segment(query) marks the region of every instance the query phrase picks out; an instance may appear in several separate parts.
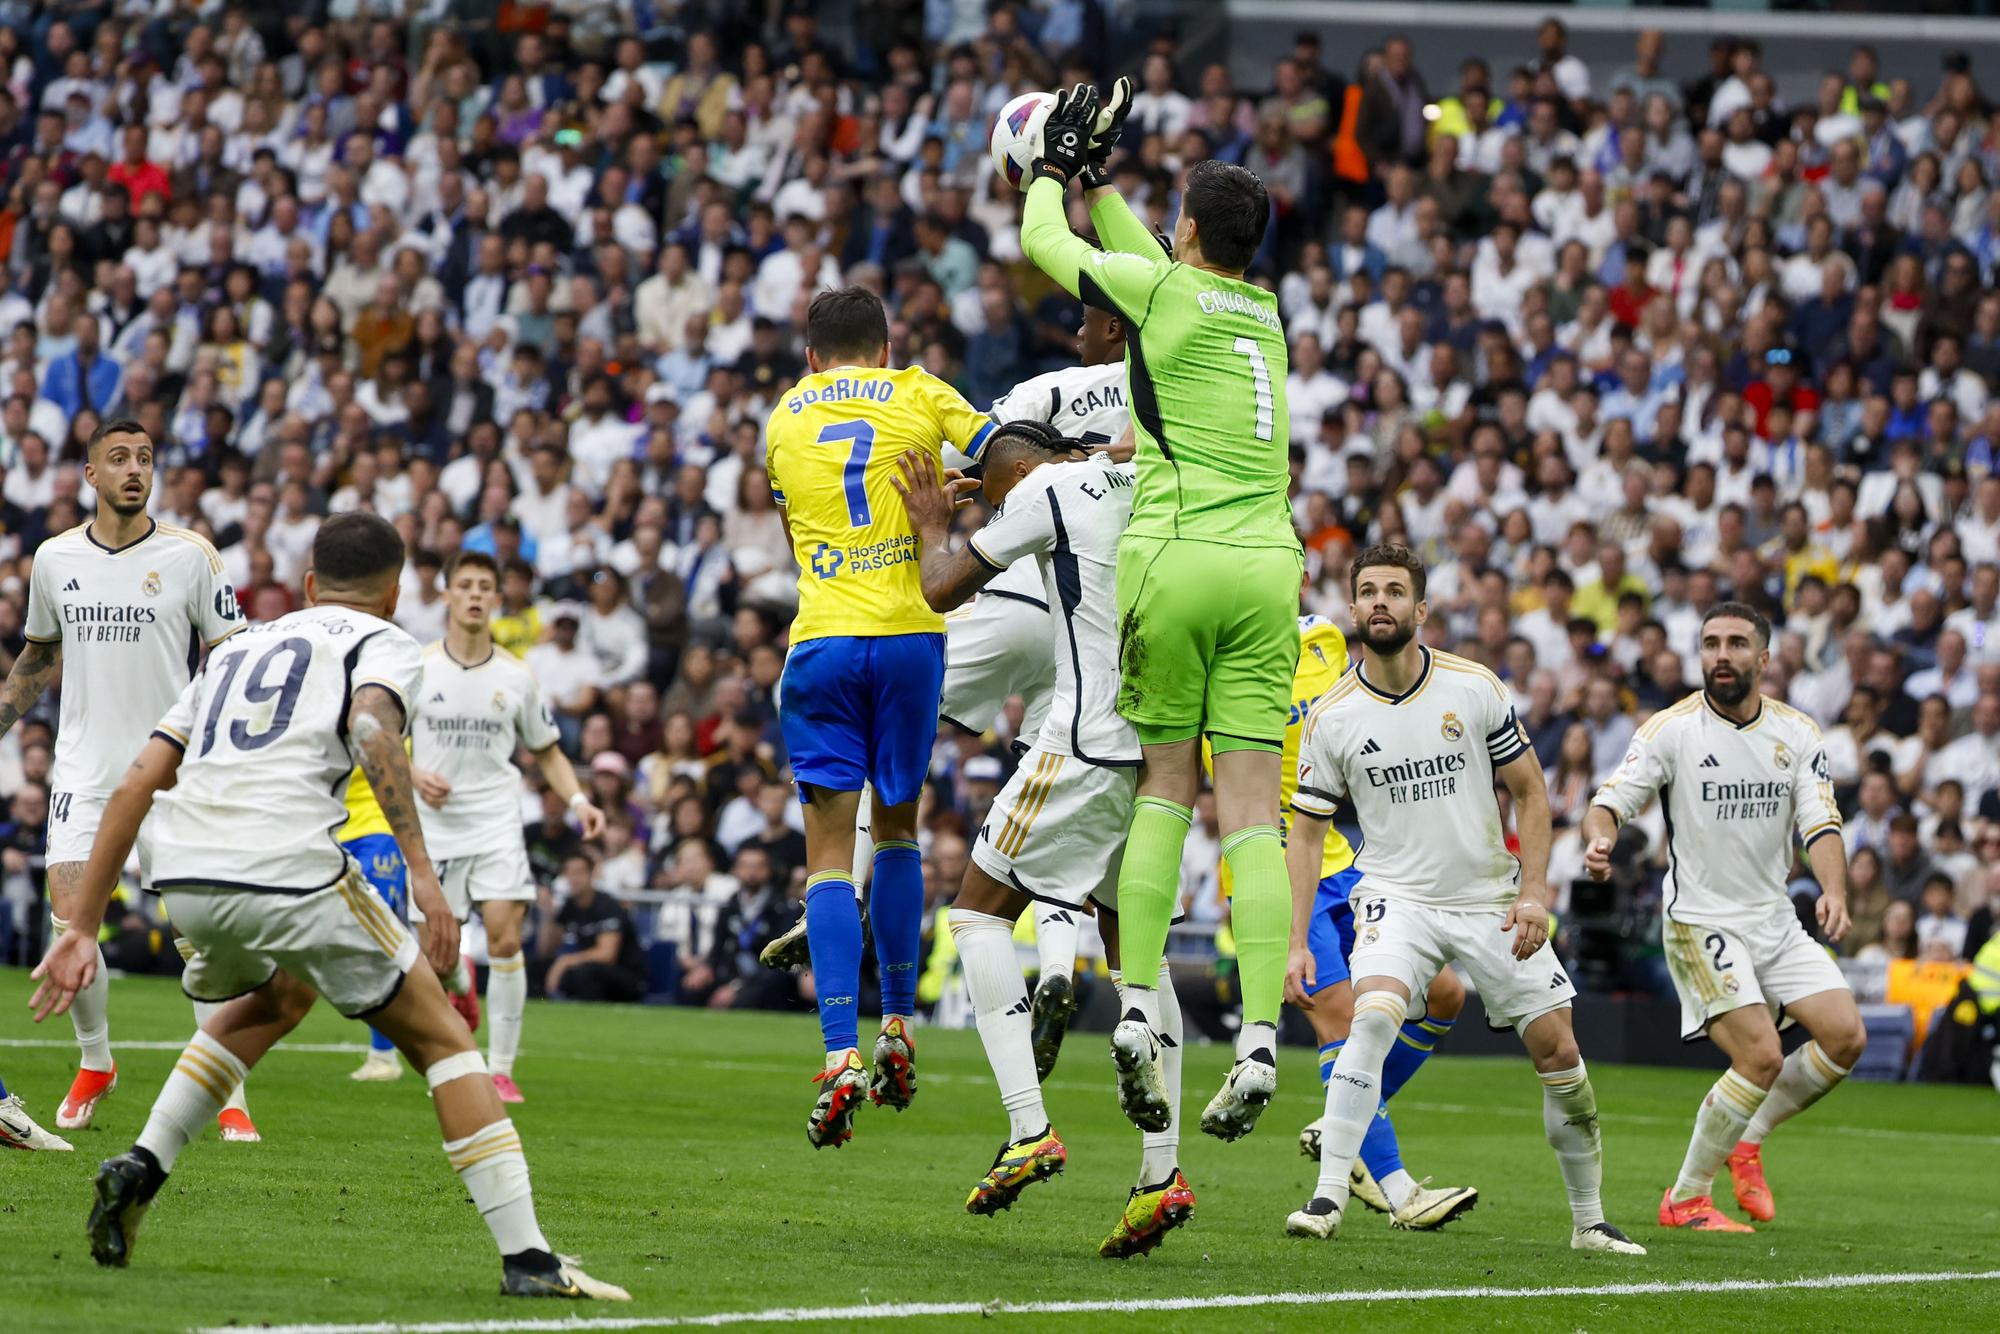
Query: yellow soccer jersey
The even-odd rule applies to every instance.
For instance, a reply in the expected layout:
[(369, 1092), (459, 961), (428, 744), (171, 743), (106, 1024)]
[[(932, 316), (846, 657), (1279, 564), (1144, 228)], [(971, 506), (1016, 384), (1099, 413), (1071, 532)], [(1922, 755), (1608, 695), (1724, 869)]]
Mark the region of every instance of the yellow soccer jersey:
[(344, 843), (367, 836), (392, 833), (369, 782), (360, 766), (356, 765), (350, 778), (345, 797), (348, 818), (337, 834), (338, 841)]
[(841, 367), (805, 376), (772, 410), (767, 430), (767, 469), (776, 502), (785, 510), (800, 574), (800, 610), (789, 635), (793, 644), (827, 636), (879, 636), (943, 632), (943, 619), (923, 601), (918, 565), (919, 546), (891, 477), (899, 476), (899, 459), (912, 450), (940, 465), (945, 440), (976, 459), (995, 425), (948, 384), (919, 368), (889, 369)]
[[(1331, 621), (1317, 615), (1300, 616), (1301, 649), (1294, 679), (1293, 697), (1281, 761), (1281, 807), (1285, 814), (1285, 832), (1289, 833), (1290, 813), (1298, 779), (1298, 757), (1305, 721), (1313, 705), (1349, 668), (1349, 656), (1343, 632)], [(1354, 861), (1354, 850), (1337, 827), (1328, 826), (1320, 874), (1323, 880), (1347, 869)], [(1221, 884), (1226, 895), (1231, 890), (1231, 878), (1226, 862), (1221, 869)], [(1204, 739), (1204, 762), (1209, 762), (1207, 743)]]

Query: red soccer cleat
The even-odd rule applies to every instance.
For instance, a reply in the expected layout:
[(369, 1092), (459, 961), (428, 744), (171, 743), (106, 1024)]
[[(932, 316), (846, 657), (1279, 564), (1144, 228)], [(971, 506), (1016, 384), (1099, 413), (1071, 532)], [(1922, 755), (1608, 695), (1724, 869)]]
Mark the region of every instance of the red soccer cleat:
[(222, 1141), (232, 1143), (261, 1143), (261, 1135), (244, 1109), (226, 1108), (217, 1115), (217, 1125)]
[(1765, 1179), (1761, 1162), (1761, 1145), (1739, 1142), (1726, 1160), (1731, 1175), (1735, 1197), (1739, 1205), (1748, 1216), (1760, 1222), (1771, 1222), (1775, 1216), (1774, 1200)]
[(1711, 1196), (1705, 1195), (1677, 1202), (1672, 1199), (1672, 1191), (1670, 1187), (1663, 1196), (1659, 1213), (1659, 1224), (1664, 1227), (1727, 1233), (1752, 1233), (1756, 1229), (1746, 1224), (1740, 1223), (1721, 1213), (1714, 1204)]
[(71, 1130), (87, 1128), (91, 1124), (97, 1104), (117, 1088), (118, 1078), (115, 1063), (111, 1071), (79, 1070), (57, 1114), (57, 1128)]
[(491, 1076), (495, 1091), (500, 1102), (507, 1104), (519, 1104), (525, 1102), (525, 1097), (510, 1075), (496, 1073)]
[(447, 991), (448, 1001), (465, 1021), (469, 1031), (476, 1033), (481, 1023), (481, 1009), (476, 986), (476, 976), (473, 962), (468, 956), (461, 959), (468, 982), (467, 989), (462, 993)]

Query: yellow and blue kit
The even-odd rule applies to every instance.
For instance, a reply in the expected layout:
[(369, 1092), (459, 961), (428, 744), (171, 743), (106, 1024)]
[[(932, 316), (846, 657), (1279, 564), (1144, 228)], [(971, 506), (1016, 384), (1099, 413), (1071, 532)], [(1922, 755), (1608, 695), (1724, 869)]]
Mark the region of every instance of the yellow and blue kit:
[(345, 799), (349, 817), (338, 833), (338, 840), (354, 859), (366, 879), (399, 920), (406, 920), (407, 869), (399, 846), (363, 771), (357, 766), (350, 778)]

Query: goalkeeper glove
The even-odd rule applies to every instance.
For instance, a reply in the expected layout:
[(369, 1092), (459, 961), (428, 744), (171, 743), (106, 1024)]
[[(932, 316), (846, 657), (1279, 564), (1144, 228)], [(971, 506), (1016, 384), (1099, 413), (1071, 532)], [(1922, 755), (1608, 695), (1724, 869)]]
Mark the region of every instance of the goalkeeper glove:
[(1049, 177), (1065, 184), (1083, 170), (1087, 160), (1091, 135), (1097, 119), (1098, 93), (1092, 85), (1081, 83), (1059, 94), (1043, 125), (1041, 152), (1032, 165), (1032, 174), (1037, 177)]
[(1106, 166), (1112, 153), (1118, 145), (1126, 118), (1131, 108), (1133, 93), (1130, 78), (1120, 77), (1113, 84), (1108, 98), (1103, 101), (1095, 121), (1081, 178), (1086, 190), (1109, 186), (1110, 180)]

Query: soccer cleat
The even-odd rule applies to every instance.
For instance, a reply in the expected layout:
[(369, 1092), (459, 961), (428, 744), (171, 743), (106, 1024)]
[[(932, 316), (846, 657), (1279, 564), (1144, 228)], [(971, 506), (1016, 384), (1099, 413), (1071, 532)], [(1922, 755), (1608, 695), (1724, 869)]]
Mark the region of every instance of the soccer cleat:
[(1412, 1192), (1402, 1206), (1391, 1213), (1391, 1228), (1406, 1230), (1438, 1230), (1471, 1210), (1478, 1201), (1478, 1190), (1468, 1187), (1428, 1188), (1426, 1178)]
[(1202, 1132), (1226, 1141), (1233, 1141), (1251, 1133), (1275, 1092), (1276, 1073), (1273, 1055), (1267, 1049), (1259, 1049), (1250, 1056), (1236, 1061), (1222, 1087), (1204, 1110), (1201, 1120)]
[(1647, 1254), (1646, 1248), (1630, 1239), (1617, 1228), (1607, 1222), (1600, 1222), (1574, 1230), (1571, 1242), (1572, 1250), (1632, 1256), (1643, 1256)]
[(1342, 1219), (1342, 1212), (1330, 1198), (1316, 1195), (1303, 1209), (1294, 1212), (1287, 1217), (1285, 1231), (1288, 1236), (1322, 1240), (1330, 1240), (1338, 1234)]
[[(540, 1297), (584, 1300), (631, 1301), (630, 1293), (622, 1287), (595, 1279), (581, 1270), (576, 1257), (555, 1256), (553, 1267), (511, 1257), (503, 1257), (502, 1295), (514, 1297)], [(544, 1253), (534, 1253), (536, 1259), (545, 1258)]]
[(1732, 1180), (1734, 1194), (1740, 1208), (1751, 1218), (1759, 1222), (1771, 1222), (1775, 1216), (1774, 1200), (1765, 1179), (1761, 1162), (1761, 1145), (1739, 1142), (1728, 1157), (1727, 1164)]
[(1033, 995), (1031, 1006), (1032, 1038), (1038, 1081), (1045, 1081), (1054, 1068), (1071, 1019), (1076, 1009), (1073, 980), (1068, 974), (1056, 973), (1041, 979)]
[(403, 1064), (394, 1051), (381, 1052), (371, 1049), (364, 1061), (363, 1065), (351, 1073), (350, 1079), (361, 1082), (385, 1082), (400, 1079), (404, 1074)]
[(815, 1148), (838, 1147), (851, 1139), (853, 1118), (869, 1085), (869, 1077), (856, 1049), (849, 1048), (845, 1052), (833, 1054), (834, 1059), (813, 1080), (823, 1086), (808, 1121), (807, 1132), (809, 1140)]
[(1066, 1149), (1050, 1127), (1037, 1136), (1003, 1144), (992, 1166), (973, 1189), (966, 1202), (967, 1212), (977, 1215), (991, 1215), (1009, 1208), (1028, 1185), (1049, 1179), (1063, 1171), (1066, 1164)]
[(0, 1148), (28, 1151), (72, 1151), (73, 1146), (66, 1140), (41, 1128), (30, 1116), (18, 1095), (9, 1095), (0, 1099)]
[(1727, 1233), (1752, 1233), (1755, 1228), (1729, 1218), (1718, 1209), (1709, 1195), (1698, 1196), (1682, 1201), (1674, 1201), (1670, 1187), (1663, 1195), (1659, 1212), (1659, 1224), (1664, 1227)]
[(905, 1020), (899, 1017), (886, 1020), (872, 1051), (873, 1072), (869, 1087), (869, 1097), (875, 1104), (900, 1111), (906, 1109), (913, 1099), (917, 1084), (914, 1043)]
[(80, 1069), (58, 1110), (56, 1122), (59, 1129), (73, 1130), (87, 1128), (91, 1123), (98, 1103), (117, 1088), (118, 1080), (115, 1063), (113, 1069), (107, 1072)]
[(448, 1001), (464, 1020), (469, 1031), (476, 1033), (481, 1023), (481, 1009), (477, 991), (474, 964), (469, 956), (462, 956), (461, 962), (468, 984), (464, 992), (447, 991)]
[(518, 1104), (526, 1102), (524, 1095), (510, 1074), (495, 1073), (490, 1076), (499, 1101), (505, 1104)]
[(1160, 1245), (1166, 1233), (1191, 1221), (1197, 1203), (1190, 1183), (1177, 1168), (1170, 1177), (1155, 1187), (1134, 1187), (1117, 1225), (1098, 1248), (1099, 1257), (1122, 1259), (1149, 1253)]
[(101, 1267), (124, 1267), (128, 1264), (137, 1233), (157, 1188), (157, 1180), (149, 1184), (147, 1163), (136, 1150), (102, 1161), (95, 1182), (96, 1197), (87, 1224), (92, 1256)]
[(801, 973), (810, 967), (811, 959), (807, 933), (807, 922), (805, 912), (801, 911), (797, 921), (782, 934), (770, 941), (759, 954), (759, 963), (766, 968), (793, 973)]
[(1358, 1156), (1353, 1162), (1350, 1172), (1350, 1198), (1358, 1201), (1365, 1207), (1374, 1212), (1394, 1215), (1394, 1210), (1385, 1192), (1363, 1161)]
[(245, 1109), (226, 1108), (217, 1115), (217, 1125), (222, 1141), (232, 1143), (261, 1143), (261, 1136)]
[(1316, 1119), (1305, 1126), (1300, 1133), (1298, 1141), (1300, 1155), (1315, 1160), (1321, 1158), (1322, 1146), (1322, 1122)]
[(1118, 1091), (1121, 1108), (1132, 1123), (1144, 1132), (1163, 1132), (1172, 1124), (1173, 1115), (1159, 1061), (1160, 1045), (1149, 1024), (1135, 1011), (1116, 1026), (1110, 1041), (1118, 1078)]

